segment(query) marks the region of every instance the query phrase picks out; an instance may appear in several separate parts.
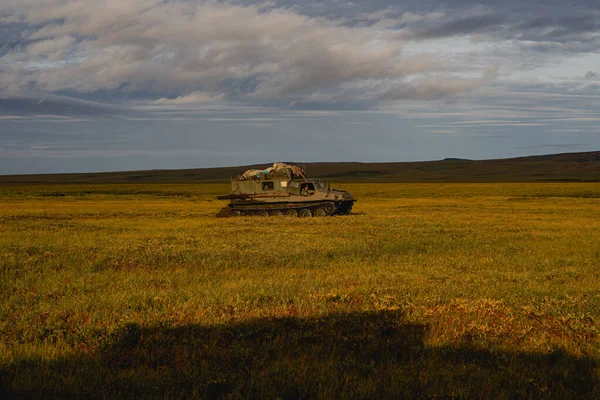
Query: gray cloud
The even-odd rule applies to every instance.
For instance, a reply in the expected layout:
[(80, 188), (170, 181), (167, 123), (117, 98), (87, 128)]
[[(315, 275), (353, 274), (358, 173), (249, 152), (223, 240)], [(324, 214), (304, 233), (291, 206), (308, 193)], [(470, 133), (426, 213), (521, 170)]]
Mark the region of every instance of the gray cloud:
[[(502, 63), (510, 70), (540, 66), (564, 54), (591, 52), (600, 45), (599, 16), (596, 3), (579, 0), (576, 7), (552, 0), (542, 11), (535, 1), (508, 0), (500, 4), (491, 0), (472, 1), (454, 0), (443, 4), (433, 0), (404, 2), (401, 10), (393, 0), (345, 2), (326, 0), (297, 3), (286, 0), (265, 3), (258, 1), (214, 1), (106, 0), (5, 0), (0, 6), (0, 92), (39, 91), (102, 101), (155, 100), (164, 105), (230, 101), (279, 107), (372, 108), (379, 102), (412, 99), (426, 100), (471, 92), (490, 83), (492, 77), (478, 78), (482, 71)], [(438, 57), (435, 51), (415, 51), (423, 42), (471, 34), (471, 43), (490, 43), (490, 48), (466, 55)], [(493, 45), (511, 42), (502, 48)]]
[(600, 46), (600, 13), (596, 11), (588, 11), (587, 13), (579, 12), (573, 12), (569, 15), (560, 17), (554, 16), (547, 16), (526, 20), (519, 25), (511, 28), (507, 33), (510, 38), (518, 40), (524, 43), (529, 51), (564, 53), (573, 53), (596, 52)]
[(590, 80), (599, 80), (600, 78), (600, 74), (596, 72), (592, 71), (590, 71), (585, 74), (584, 78)]
[[(436, 77), (445, 73), (439, 62), (432, 57), (417, 54), (403, 55), (403, 41), (399, 40), (387, 24), (367, 26), (347, 26), (348, 19), (304, 15), (293, 8), (274, 7), (271, 3), (242, 5), (212, 1), (190, 2), (164, 2), (156, 0), (143, 0), (98, 2), (94, 0), (22, 0), (0, 5), (0, 14), (19, 18), (29, 27), (21, 32), (21, 43), (0, 57), (0, 90), (15, 92), (33, 90), (48, 92), (91, 93), (127, 87), (129, 91), (151, 93), (157, 99), (204, 99), (211, 98), (250, 101), (300, 102), (318, 92), (329, 89), (337, 92), (334, 96), (343, 97), (349, 93), (357, 95), (356, 86), (361, 86), (364, 99), (377, 98), (377, 92), (368, 89), (385, 84), (404, 88), (407, 80), (418, 82), (431, 73)], [(431, 15), (396, 12), (380, 14), (382, 19), (392, 16), (400, 21), (423, 21), (431, 19)], [(425, 90), (447, 93), (447, 85), (438, 89), (428, 87), (438, 81), (434, 79), (425, 80), (430, 83)], [(253, 82), (252, 86), (234, 87), (234, 82)], [(378, 19), (374, 13), (369, 18)]]
[(384, 100), (402, 100), (406, 99), (415, 100), (423, 100), (438, 99), (444, 97), (473, 91), (484, 83), (485, 79), (462, 79), (460, 78), (450, 79), (438, 77), (432, 77), (391, 89), (384, 92), (381, 97)]
[(454, 11), (441, 20), (423, 24), (415, 24), (405, 31), (400, 33), (400, 37), (424, 40), (444, 38), (463, 35), (477, 35), (478, 40), (484, 38), (489, 41), (499, 41), (512, 40), (522, 45), (529, 51), (558, 51), (565, 53), (596, 51), (600, 45), (600, 11), (598, 5), (593, 9), (576, 5), (554, 4), (546, 4), (543, 10), (536, 4), (530, 4), (526, 2), (518, 6), (509, 4), (481, 6)]
[(429, 39), (484, 32), (488, 32), (491, 30), (498, 29), (506, 19), (506, 16), (494, 13), (480, 14), (452, 19), (437, 26), (422, 28), (415, 31), (411, 36), (417, 39)]
[(530, 30), (542, 32), (544, 36), (558, 38), (572, 34), (598, 31), (600, 24), (598, 21), (598, 15), (587, 13), (578, 13), (570, 15), (557, 17), (556, 15), (551, 15), (534, 18), (525, 22), (519, 26), (520, 30), (528, 31)]
[(20, 116), (25, 115), (30, 116), (53, 115), (57, 116), (84, 117), (90, 116), (97, 117), (120, 116), (132, 116), (141, 113), (127, 108), (111, 106), (95, 102), (88, 101), (62, 96), (52, 95), (41, 93), (31, 93), (29, 94), (0, 94), (0, 116)]

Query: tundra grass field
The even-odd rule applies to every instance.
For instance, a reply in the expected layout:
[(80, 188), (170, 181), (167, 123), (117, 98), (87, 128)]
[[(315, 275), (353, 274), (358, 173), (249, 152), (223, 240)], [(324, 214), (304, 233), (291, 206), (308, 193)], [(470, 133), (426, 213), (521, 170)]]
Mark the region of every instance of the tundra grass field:
[(11, 397), (170, 398), (190, 397), (213, 398), (600, 398), (600, 183), (497, 184), (343, 184), (360, 199), (349, 216), (314, 218), (214, 218), (224, 203), (213, 199), (230, 188), (225, 184), (197, 184), (0, 186), (0, 394)]

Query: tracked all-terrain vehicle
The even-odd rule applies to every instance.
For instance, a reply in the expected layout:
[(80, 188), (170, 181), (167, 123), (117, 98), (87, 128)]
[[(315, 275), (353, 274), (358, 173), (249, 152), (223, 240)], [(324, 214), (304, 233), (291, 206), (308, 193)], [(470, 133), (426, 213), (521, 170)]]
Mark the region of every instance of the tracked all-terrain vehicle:
[(301, 217), (342, 215), (350, 213), (356, 198), (344, 190), (334, 190), (327, 184), (318, 179), (306, 179), (304, 170), (296, 166), (280, 163), (274, 163), (272, 167), (262, 170), (249, 170), (238, 176), (231, 179), (232, 189), (229, 195), (220, 196), (216, 197), (221, 200), (230, 200), (229, 204), (220, 210), (217, 217), (248, 216), (252, 215), (263, 216), (282, 216)]

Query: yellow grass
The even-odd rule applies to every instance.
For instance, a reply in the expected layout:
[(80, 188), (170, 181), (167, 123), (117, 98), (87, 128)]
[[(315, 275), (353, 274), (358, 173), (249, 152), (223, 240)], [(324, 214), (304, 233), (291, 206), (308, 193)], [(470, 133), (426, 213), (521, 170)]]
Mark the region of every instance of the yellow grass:
[(37, 396), (67, 395), (165, 397), (371, 397), (375, 396), (448, 397), (597, 397), (600, 393), (600, 183), (548, 184), (346, 184), (342, 186), (360, 198), (350, 216), (303, 219), (250, 217), (218, 219), (214, 216), (224, 203), (213, 198), (228, 191), (228, 185), (96, 185), (0, 186), (0, 359), (3, 389), (12, 395)]

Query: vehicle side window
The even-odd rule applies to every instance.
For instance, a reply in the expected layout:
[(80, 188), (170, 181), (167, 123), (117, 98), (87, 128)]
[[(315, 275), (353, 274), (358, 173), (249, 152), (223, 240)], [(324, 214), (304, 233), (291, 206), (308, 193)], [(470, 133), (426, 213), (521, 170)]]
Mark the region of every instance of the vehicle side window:
[(301, 185), (301, 189), (300, 192), (302, 196), (309, 196), (314, 195), (315, 191), (315, 189), (314, 184), (309, 182), (310, 183), (304, 183)]
[(266, 190), (264, 191), (270, 190), (274, 190), (274, 182), (263, 182), (262, 185), (262, 190)]

